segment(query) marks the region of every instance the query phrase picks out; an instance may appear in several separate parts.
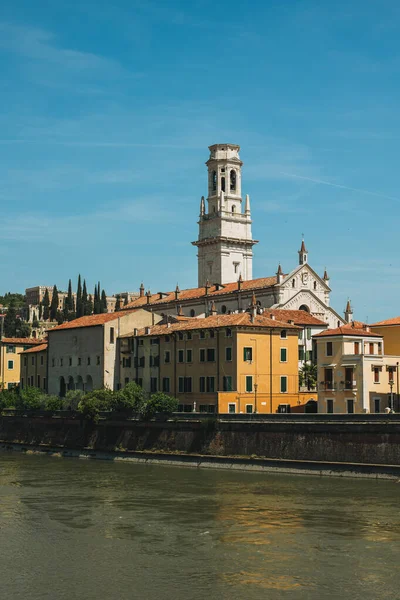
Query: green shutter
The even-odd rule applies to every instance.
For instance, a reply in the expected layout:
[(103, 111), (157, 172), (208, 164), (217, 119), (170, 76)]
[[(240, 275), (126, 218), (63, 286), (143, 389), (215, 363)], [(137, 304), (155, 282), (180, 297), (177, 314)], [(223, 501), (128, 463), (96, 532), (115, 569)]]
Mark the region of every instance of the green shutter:
[(253, 390), (253, 380), (252, 376), (246, 376), (246, 392), (252, 392)]
[(286, 376), (282, 376), (281, 379), (281, 393), (286, 393), (287, 391), (287, 378)]

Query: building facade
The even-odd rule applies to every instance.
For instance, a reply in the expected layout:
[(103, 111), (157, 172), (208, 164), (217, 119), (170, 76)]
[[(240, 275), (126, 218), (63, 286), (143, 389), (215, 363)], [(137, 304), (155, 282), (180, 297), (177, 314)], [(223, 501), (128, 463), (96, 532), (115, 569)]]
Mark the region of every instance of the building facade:
[(25, 389), (27, 387), (36, 387), (44, 392), (47, 392), (47, 343), (43, 343), (24, 350), (20, 355), (20, 385), (21, 389)]
[(387, 408), (397, 409), (399, 401), (398, 376), (399, 356), (385, 354), (384, 340), (382, 336), (374, 332), (367, 326), (362, 327), (358, 324), (350, 324), (345, 326), (320, 333), (314, 337), (317, 346), (318, 368), (318, 412), (335, 413), (353, 413), (382, 412)]
[(3, 337), (0, 342), (0, 373), (1, 389), (10, 389), (19, 386), (21, 381), (20, 356), (21, 353), (30, 348), (43, 344), (43, 340), (40, 340), (32, 338), (7, 338)]
[(300, 328), (292, 324), (280, 322), (275, 319), (254, 313), (223, 315), (213, 314), (206, 318), (190, 319), (148, 327), (132, 335), (123, 336), (120, 340), (120, 381), (122, 386), (131, 381), (136, 381), (148, 393), (161, 391), (176, 397), (180, 405), (180, 410), (191, 411), (228, 413), (253, 412), (265, 413), (276, 412), (281, 404), (287, 410), (289, 406), (297, 406), (299, 401), (298, 388), (298, 341)]

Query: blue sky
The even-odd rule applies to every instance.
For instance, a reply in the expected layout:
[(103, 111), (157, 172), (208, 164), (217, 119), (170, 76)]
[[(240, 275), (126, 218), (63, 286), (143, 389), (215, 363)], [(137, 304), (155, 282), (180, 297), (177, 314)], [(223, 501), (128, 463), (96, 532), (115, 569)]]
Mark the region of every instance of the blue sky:
[(400, 290), (398, 149), (399, 135), (400, 52), (399, 48), (400, 4), (395, 0), (338, 1), (331, 3), (314, 0), (256, 0), (252, 2), (197, 0), (120, 0), (106, 1), (2, 0), (0, 11), (0, 195), (2, 221), (0, 229), (0, 293), (40, 284), (67, 286), (68, 277), (85, 276), (91, 288), (99, 278), (108, 293), (137, 289), (142, 281), (154, 292), (197, 285), (196, 249), (189, 243), (196, 238), (200, 196), (206, 193), (206, 166), (209, 144), (221, 142), (240, 143), (243, 168), (243, 191), (251, 196), (254, 238), (258, 239), (253, 266), (255, 278), (275, 273), (279, 260), (286, 272), (297, 266), (297, 252), (304, 232), (311, 266), (322, 275), (325, 266), (331, 278), (332, 306), (341, 313), (349, 296), (357, 318), (371, 322), (399, 314), (398, 301)]

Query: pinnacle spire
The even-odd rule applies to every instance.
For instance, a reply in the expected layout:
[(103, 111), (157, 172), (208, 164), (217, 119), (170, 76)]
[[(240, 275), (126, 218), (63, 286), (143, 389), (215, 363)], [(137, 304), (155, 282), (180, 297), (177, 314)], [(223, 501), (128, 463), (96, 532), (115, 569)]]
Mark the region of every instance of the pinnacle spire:
[(202, 218), (205, 214), (205, 201), (204, 196), (201, 197), (200, 208), (200, 215)]
[(283, 273), (280, 262), (279, 264), (278, 269), (276, 274), (278, 275), (282, 275)]
[(329, 280), (329, 276), (327, 272), (326, 267), (325, 268), (323, 278), (326, 282), (327, 281)]
[(250, 214), (250, 199), (249, 194), (246, 194), (245, 203), (245, 214), (251, 215)]

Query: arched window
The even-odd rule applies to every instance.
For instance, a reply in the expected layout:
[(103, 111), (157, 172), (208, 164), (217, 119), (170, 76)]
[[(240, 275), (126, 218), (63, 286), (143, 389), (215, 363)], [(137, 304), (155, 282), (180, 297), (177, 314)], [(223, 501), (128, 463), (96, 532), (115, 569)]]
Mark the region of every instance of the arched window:
[(217, 175), (216, 171), (213, 171), (212, 174), (212, 190), (215, 191), (216, 191), (217, 187)]
[(194, 317), (195, 315), (195, 310), (193, 309), (191, 309), (190, 314), (191, 317)]
[(231, 170), (230, 173), (230, 189), (231, 191), (235, 191), (236, 189), (236, 172), (235, 170)]
[(224, 193), (225, 191), (225, 177), (221, 177), (221, 189)]
[(306, 305), (301, 305), (299, 308), (299, 310), (305, 311), (306, 312), (310, 312), (309, 307)]
[(231, 212), (234, 213), (235, 213), (236, 209), (236, 207), (234, 206), (231, 207)]
[(221, 311), (224, 315), (227, 311), (227, 309), (226, 305), (222, 305), (221, 307)]
[(295, 288), (295, 279), (292, 279), (292, 288)]

